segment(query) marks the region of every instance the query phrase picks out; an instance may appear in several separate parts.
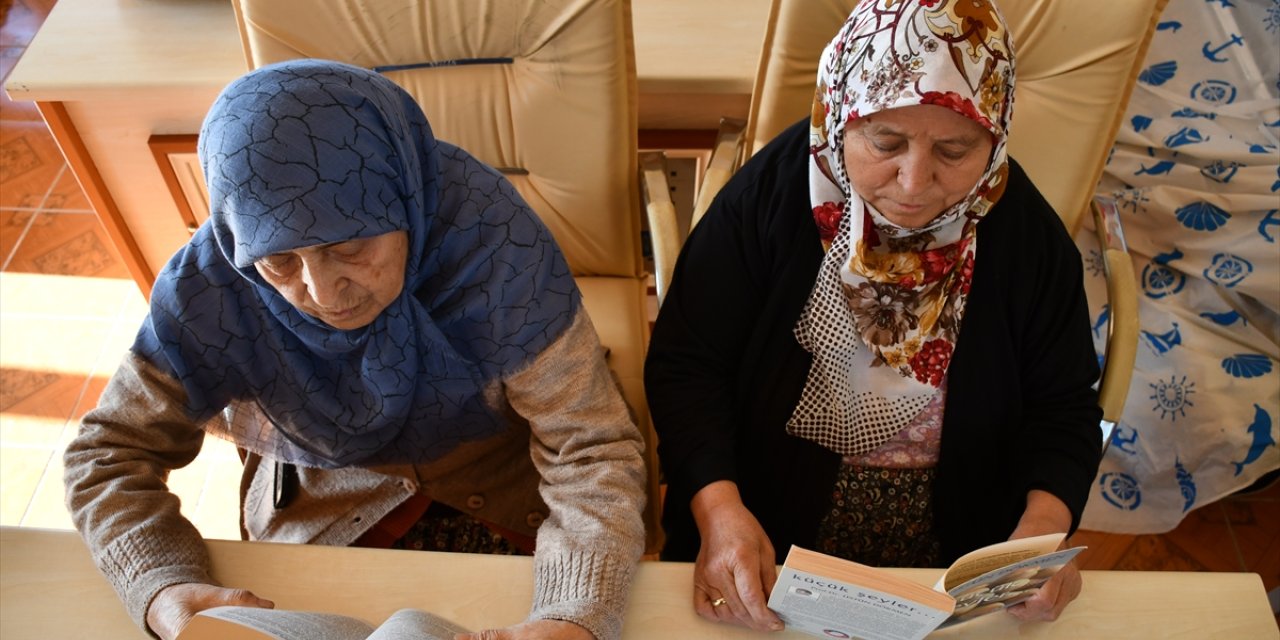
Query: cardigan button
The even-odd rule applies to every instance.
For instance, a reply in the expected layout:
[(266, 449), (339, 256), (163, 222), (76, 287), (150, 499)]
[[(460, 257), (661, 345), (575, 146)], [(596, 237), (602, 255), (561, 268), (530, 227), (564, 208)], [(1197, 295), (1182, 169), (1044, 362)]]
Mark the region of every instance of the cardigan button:
[(531, 528), (537, 528), (545, 521), (545, 517), (542, 513), (536, 512), (530, 512), (526, 518), (526, 524)]
[(484, 507), (485, 503), (485, 499), (483, 495), (479, 494), (473, 494), (467, 498), (466, 503), (467, 508), (473, 510), (478, 510)]

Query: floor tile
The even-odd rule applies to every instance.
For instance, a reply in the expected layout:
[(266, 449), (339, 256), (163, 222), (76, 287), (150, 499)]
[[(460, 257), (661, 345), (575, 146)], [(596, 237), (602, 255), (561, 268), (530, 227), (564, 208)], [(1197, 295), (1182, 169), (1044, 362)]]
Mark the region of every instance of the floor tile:
[(93, 213), (93, 209), (84, 194), (73, 172), (67, 170), (62, 173), (49, 194), (43, 206), (45, 210), (61, 212), (72, 212)]
[(39, 483), (41, 477), (53, 454), (51, 449), (39, 447), (20, 447), (0, 445), (0, 525), (11, 526), (18, 526), (26, 512), (33, 494)]
[(1213, 569), (1202, 564), (1185, 549), (1171, 542), (1167, 537), (1158, 535), (1141, 535), (1136, 538), (1124, 557), (1112, 568), (1116, 570), (1143, 571), (1204, 571)]
[(1164, 535), (1165, 538), (1191, 555), (1208, 571), (1244, 571), (1245, 567), (1222, 505), (1221, 501), (1197, 509), (1187, 515), (1178, 527)]
[(53, 213), (41, 212), (39, 216), (50, 218), (50, 224), (33, 225), (5, 267), (5, 271), (43, 274), (127, 279), (128, 272), (95, 216), (88, 213)]
[[(134, 282), (120, 279), (50, 275), (16, 272), (0, 273), (0, 313), (13, 315), (97, 318), (113, 321), (126, 310), (133, 310), (134, 316), (140, 321), (142, 314), (136, 312), (143, 299), (140, 291)], [(47, 217), (42, 214), (37, 219)]]
[(65, 425), (72, 419), (86, 389), (90, 377), (86, 374), (70, 374), (7, 368), (0, 368), (0, 443), (7, 445), (37, 445), (49, 447), (57, 446)]
[(1137, 536), (1121, 534), (1112, 534), (1082, 530), (1078, 530), (1073, 536), (1071, 542), (1072, 546), (1084, 546), (1088, 547), (1077, 557), (1078, 566), (1082, 569), (1089, 570), (1097, 569), (1102, 570), (1111, 569), (1122, 560), (1135, 540)]
[(169, 482), (170, 490), (181, 498), (183, 515), (189, 519), (205, 537), (224, 539), (240, 539), (239, 528), (239, 487), (241, 466), (233, 445), (216, 437), (208, 436), (205, 440), (201, 453), (192, 464), (171, 473)]
[(1232, 497), (1222, 501), (1233, 534), (1238, 544), (1245, 567), (1250, 571), (1258, 572), (1272, 588), (1280, 584), (1280, 481), (1266, 489), (1252, 494)]
[(56, 455), (52, 455), (48, 465), (32, 497), (27, 510), (22, 520), (22, 526), (58, 529), (73, 529), (73, 523), (65, 504), (65, 494), (63, 478), (63, 467), (61, 451), (57, 451)]
[(65, 167), (63, 157), (43, 122), (6, 122), (0, 129), (0, 208), (12, 208), (35, 209), (41, 206), (46, 196)]
[(31, 40), (47, 16), (54, 2), (43, 2), (27, 0), (13, 0), (12, 4), (6, 14), (3, 24), (0, 28), (0, 46), (11, 47), (25, 47)]
[(0, 333), (0, 368), (14, 370), (59, 374), (86, 375), (94, 373), (105, 340), (112, 329), (113, 321), (108, 319), (31, 317), (6, 315), (3, 320), (4, 329)]
[(33, 218), (33, 213), (25, 211), (11, 211), (0, 210), (0, 266), (5, 263), (27, 229)]

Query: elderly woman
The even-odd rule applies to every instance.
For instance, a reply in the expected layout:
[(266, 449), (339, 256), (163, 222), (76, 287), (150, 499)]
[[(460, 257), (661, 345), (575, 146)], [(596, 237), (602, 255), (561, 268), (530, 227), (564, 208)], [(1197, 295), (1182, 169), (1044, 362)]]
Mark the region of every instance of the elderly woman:
[[(1099, 373), (1091, 346), (1079, 255), (1057, 216), (1006, 151), (1014, 82), (1013, 50), (1002, 17), (989, 1), (866, 0), (860, 3), (822, 56), (812, 118), (791, 127), (752, 158), (726, 186), (684, 247), (654, 331), (646, 366), (646, 384), (668, 488), (664, 514), (667, 559), (696, 560), (694, 606), (703, 617), (769, 630), (782, 625), (764, 604), (778, 563), (793, 544), (877, 566), (944, 566), (962, 553), (996, 541), (1075, 529), (1099, 461), (1101, 444), (1094, 383)], [(1053, 619), (1081, 588), (1078, 572), (1071, 567), (1012, 613), (1026, 619)]]
[(496, 552), (535, 550), (535, 599), (527, 621), (486, 638), (617, 638), (631, 577), (642, 549), (643, 472), (640, 436), (606, 367), (602, 350), (566, 264), (548, 232), (504, 177), (455, 146), (436, 140), (418, 104), (394, 83), (368, 70), (322, 61), (295, 61), (259, 69), (227, 86), (207, 117), (198, 148), (211, 196), (211, 219), (169, 263), (156, 281), (149, 313), (128, 355), (65, 454), (67, 498), (78, 529), (135, 620), (160, 638), (173, 638), (196, 611), (221, 604), (271, 605), (253, 594), (213, 584), (202, 540), (165, 487), (166, 472), (193, 460), (207, 431), (231, 439), (247, 453), (242, 525), (251, 539), (342, 545), (353, 544)]

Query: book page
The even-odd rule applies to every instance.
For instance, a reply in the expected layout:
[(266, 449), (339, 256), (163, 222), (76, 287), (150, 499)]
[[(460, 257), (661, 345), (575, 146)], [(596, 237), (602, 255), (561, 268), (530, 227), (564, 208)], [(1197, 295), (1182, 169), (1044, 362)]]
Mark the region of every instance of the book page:
[(967, 553), (956, 560), (943, 575), (936, 586), (938, 590), (950, 592), (958, 586), (989, 572), (1026, 559), (1046, 554), (1055, 551), (1065, 538), (1065, 533), (1056, 533), (1001, 542)]
[(948, 618), (954, 606), (954, 600), (948, 595), (878, 569), (798, 548), (793, 546), (770, 595), (768, 605), (784, 622), (788, 628), (825, 638), (877, 638), (883, 640), (920, 640)]
[(198, 612), (179, 635), (177, 640), (296, 640), (300, 638), (311, 640), (366, 640), (374, 628), (355, 618), (333, 614), (236, 606), (221, 606)]
[(453, 640), (455, 634), (469, 632), (468, 630), (446, 619), (424, 611), (412, 609), (402, 609), (391, 616), (369, 636), (367, 640)]

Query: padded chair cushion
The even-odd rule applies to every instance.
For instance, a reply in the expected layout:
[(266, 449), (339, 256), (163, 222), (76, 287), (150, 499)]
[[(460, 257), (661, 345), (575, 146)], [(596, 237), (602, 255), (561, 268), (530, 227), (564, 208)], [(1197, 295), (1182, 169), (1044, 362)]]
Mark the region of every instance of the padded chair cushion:
[(576, 0), (558, 3), (518, 0), (500, 2), (423, 2), (419, 0), (383, 0), (334, 4), (321, 11), (305, 0), (240, 1), (236, 3), (250, 67), (301, 57), (333, 59), (372, 68), (385, 68), (384, 73), (409, 91), (422, 106), (438, 137), (463, 147), (492, 166), (502, 169), (552, 231), (576, 275), (640, 277), (643, 268), (639, 244), (640, 214), (638, 191), (634, 58), (630, 38), (629, 11), (619, 11), (620, 0)]

